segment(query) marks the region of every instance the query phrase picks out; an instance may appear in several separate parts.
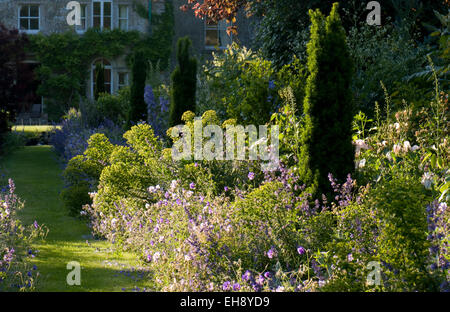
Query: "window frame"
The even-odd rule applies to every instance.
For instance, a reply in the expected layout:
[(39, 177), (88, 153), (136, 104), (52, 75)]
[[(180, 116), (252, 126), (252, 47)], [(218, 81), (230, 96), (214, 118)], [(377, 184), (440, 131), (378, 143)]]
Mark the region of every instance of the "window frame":
[[(117, 83), (118, 91), (123, 88), (129, 85), (129, 73), (124, 71), (118, 71), (117, 76), (118, 76)], [(120, 80), (120, 75), (123, 75), (121, 74), (125, 75), (124, 80), (125, 80), (123, 85), (122, 83), (121, 85)]]
[[(227, 23), (226, 20), (222, 20), (217, 23), (217, 24), (212, 26), (208, 24), (208, 20), (209, 19), (205, 18), (204, 23), (204, 46), (206, 50), (216, 50), (216, 48), (223, 50), (227, 48), (227, 46), (223, 46), (215, 45), (214, 46), (208, 45), (206, 43), (207, 36), (207, 32), (213, 30), (217, 31), (217, 36), (220, 41), (220, 32), (223, 31), (227, 32), (226, 31), (228, 27), (233, 25), (233, 23)], [(230, 39), (230, 45), (233, 41), (233, 34), (229, 35), (227, 33), (227, 35)], [(224, 22), (225, 26), (221, 26), (219, 22)]]
[[(110, 84), (110, 89), (109, 94), (113, 94), (114, 90), (114, 81), (113, 68), (112, 64), (108, 59), (104, 58), (97, 58), (91, 63), (90, 78), (91, 79), (90, 84), (90, 92), (92, 100), (94, 98), (94, 94), (95, 86), (94, 88), (95, 82), (95, 70), (97, 62), (101, 61), (105, 70), (109, 70), (110, 72), (110, 81), (109, 86)], [(104, 63), (105, 61), (109, 63), (109, 65), (105, 65)]]
[[(21, 32), (29, 34), (36, 34), (40, 32), (41, 28), (40, 20), (41, 16), (41, 7), (39, 3), (23, 3), (18, 6), (18, 28), (19, 32)], [(30, 28), (30, 20), (33, 19), (37, 19), (38, 21), (38, 29), (21, 29), (21, 20), (23, 19), (28, 20), (28, 25)], [(31, 6), (37, 6), (38, 8), (38, 14), (37, 18), (35, 17), (31, 17)], [(28, 7), (28, 16), (24, 17), (21, 16), (21, 11), (23, 7)]]
[[(95, 27), (94, 20), (95, 16), (100, 18), (100, 25), (99, 29), (104, 31), (104, 23), (105, 17), (109, 17), (110, 19), (110, 28), (105, 28), (113, 31), (114, 27), (113, 18), (114, 14), (113, 5), (113, 0), (93, 0), (92, 3), (91, 7), (92, 11), (91, 18), (92, 27), (94, 28)], [(104, 4), (106, 3), (110, 3), (110, 8), (111, 10), (110, 15), (106, 16), (104, 14)], [(95, 15), (94, 7), (95, 3), (99, 3), (100, 5), (100, 15)]]
[[(129, 29), (129, 6), (126, 4), (118, 4), (118, 29), (126, 31), (130, 30)], [(121, 17), (121, 7), (125, 7), (126, 9), (126, 17)], [(124, 29), (121, 28), (121, 21), (126, 21), (126, 28)]]

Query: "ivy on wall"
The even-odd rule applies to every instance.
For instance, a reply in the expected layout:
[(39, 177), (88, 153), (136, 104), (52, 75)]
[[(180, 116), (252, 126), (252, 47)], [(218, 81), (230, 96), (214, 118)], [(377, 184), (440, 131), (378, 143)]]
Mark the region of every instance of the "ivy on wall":
[(84, 97), (86, 90), (86, 83), (89, 76), (90, 66), (93, 60), (100, 57), (110, 59), (125, 55), (128, 66), (130, 62), (130, 55), (137, 50), (143, 50), (147, 59), (155, 64), (159, 62), (162, 70), (168, 67), (169, 60), (171, 53), (174, 23), (173, 18), (173, 5), (167, 1), (164, 14), (154, 16), (152, 24), (153, 30), (151, 34), (143, 34), (137, 31), (124, 31), (117, 29), (109, 31), (101, 31), (97, 29), (88, 29), (83, 35), (79, 35), (73, 31), (52, 34), (47, 36), (40, 34), (30, 36), (30, 43), (28, 50), (41, 65), (37, 68), (37, 73), (40, 83), (37, 93), (45, 98), (46, 110), (50, 120), (58, 121), (61, 116), (71, 107), (78, 107), (80, 97)]

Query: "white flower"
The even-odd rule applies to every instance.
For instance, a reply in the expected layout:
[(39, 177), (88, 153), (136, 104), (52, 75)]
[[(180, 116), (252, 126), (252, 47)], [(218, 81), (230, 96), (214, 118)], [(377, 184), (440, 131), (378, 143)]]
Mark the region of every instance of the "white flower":
[(282, 286), (278, 286), (275, 291), (276, 292), (284, 292), (285, 290), (286, 289)]
[(156, 261), (159, 259), (161, 255), (160, 252), (155, 252), (153, 255), (153, 259)]
[(431, 189), (432, 181), (433, 174), (429, 172), (425, 172), (422, 178), (421, 184), (422, 183), (426, 189)]
[(391, 155), (391, 152), (389, 152), (386, 154), (386, 158), (390, 161), (394, 160), (393, 159)]
[(394, 154), (398, 155), (401, 151), (402, 148), (400, 144), (396, 144), (393, 146), (393, 150)]
[(415, 145), (411, 147), (411, 151), (413, 151), (413, 152), (418, 150), (421, 148), (417, 145)]
[(115, 218), (114, 217), (111, 221), (111, 225), (114, 227), (115, 227), (118, 220)]
[(359, 139), (354, 142), (354, 143), (356, 147), (355, 151), (358, 156), (361, 150), (365, 150), (369, 149), (369, 147), (365, 142), (364, 140)]
[(400, 127), (400, 124), (398, 123), (394, 123), (394, 126), (397, 131)]
[(440, 213), (444, 213), (446, 210), (448, 206), (447, 207), (447, 203), (443, 202), (441, 202), (438, 207), (438, 212)]
[(178, 184), (179, 183), (175, 180), (173, 180), (171, 181), (170, 190), (173, 192), (175, 190)]
[(189, 261), (193, 259), (189, 256), (191, 255), (185, 255), (185, 257), (184, 255), (185, 261)]
[(405, 141), (403, 144), (403, 151), (405, 152), (409, 152), (407, 151), (411, 150), (411, 145), (409, 141)]
[(366, 159), (361, 159), (363, 160), (358, 161), (358, 168), (360, 168), (360, 169), (365, 167), (366, 163)]

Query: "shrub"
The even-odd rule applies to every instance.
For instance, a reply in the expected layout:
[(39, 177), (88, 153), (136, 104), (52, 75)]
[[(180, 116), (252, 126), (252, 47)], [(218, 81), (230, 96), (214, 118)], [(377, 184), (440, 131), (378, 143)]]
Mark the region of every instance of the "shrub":
[(170, 118), (169, 125), (172, 126), (178, 125), (181, 121), (182, 114), (187, 111), (195, 111), (196, 98), (197, 60), (193, 57), (190, 56), (189, 50), (192, 43), (188, 37), (178, 39), (177, 52), (178, 66), (171, 75), (172, 84), (170, 110)]
[(117, 144), (123, 144), (123, 140), (122, 138), (123, 132), (122, 128), (118, 126), (111, 121), (106, 119), (91, 127), (87, 123), (79, 112), (75, 110), (71, 110), (71, 112), (68, 116), (62, 123), (61, 128), (54, 130), (50, 137), (50, 142), (66, 164), (69, 160), (78, 155), (82, 155), (88, 146), (88, 140), (90, 136), (96, 133), (103, 133), (113, 142)]
[(97, 101), (98, 111), (102, 117), (111, 121), (115, 124), (119, 126), (123, 126), (128, 119), (128, 115), (130, 107), (130, 89), (128, 86), (123, 88), (118, 91), (117, 95), (113, 95), (106, 93), (102, 93), (99, 97)]
[(214, 59), (204, 67), (204, 76), (199, 76), (203, 81), (200, 82), (200, 88), (208, 88), (210, 94), (205, 94), (205, 90), (199, 89), (199, 96), (209, 96), (205, 99), (199, 99), (199, 114), (211, 109), (216, 110), (219, 117), (223, 120), (232, 118), (237, 120), (238, 123), (253, 124), (265, 124), (269, 119), (279, 102), (277, 94), (278, 85), (277, 85), (275, 72), (271, 62), (267, 61), (254, 52), (233, 42), (222, 54), (214, 53)]
[(105, 135), (100, 132), (91, 136), (87, 142), (88, 146), (82, 155), (78, 155), (70, 159), (63, 173), (63, 177), (65, 182), (65, 187), (61, 194), (61, 198), (65, 206), (70, 211), (70, 215), (79, 216), (82, 206), (92, 202), (88, 192), (94, 192), (98, 184), (102, 171), (109, 163), (109, 158), (113, 150), (113, 146)]
[(320, 11), (310, 12), (312, 22), (311, 33), (311, 39), (308, 45), (308, 64), (309, 76), (307, 82), (304, 104), (305, 122), (302, 140), (303, 141), (299, 166), (303, 182), (315, 189), (326, 193), (329, 189), (326, 177), (330, 172), (339, 179), (344, 179), (347, 174), (352, 172), (354, 164), (354, 155), (351, 130), (353, 115), (352, 97), (350, 87), (352, 72), (352, 64), (346, 42), (345, 33), (337, 11), (339, 6), (335, 3), (329, 16), (325, 19)]

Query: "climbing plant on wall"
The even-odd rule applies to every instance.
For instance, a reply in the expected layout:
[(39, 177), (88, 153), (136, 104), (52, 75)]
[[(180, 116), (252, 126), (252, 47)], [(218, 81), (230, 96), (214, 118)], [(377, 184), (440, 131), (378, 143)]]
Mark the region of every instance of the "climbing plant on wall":
[(81, 36), (72, 31), (52, 34), (47, 36), (40, 34), (30, 36), (30, 43), (28, 49), (40, 64), (36, 72), (41, 82), (37, 93), (45, 98), (46, 111), (49, 115), (49, 119), (57, 121), (70, 107), (77, 107), (81, 96), (85, 95), (86, 88), (85, 84), (89, 75), (90, 66), (93, 60), (98, 57), (109, 58), (114, 58), (122, 55), (126, 55), (126, 61), (130, 66), (130, 55), (137, 49), (144, 51), (145, 57), (153, 63), (160, 62), (160, 66), (163, 71), (168, 65), (171, 52), (173, 33), (173, 6), (168, 2), (164, 13), (155, 16), (153, 20), (153, 31), (151, 35), (134, 31), (124, 31), (117, 29), (109, 31), (100, 31), (96, 29), (89, 29)]

